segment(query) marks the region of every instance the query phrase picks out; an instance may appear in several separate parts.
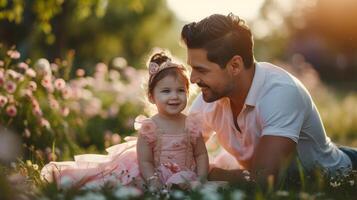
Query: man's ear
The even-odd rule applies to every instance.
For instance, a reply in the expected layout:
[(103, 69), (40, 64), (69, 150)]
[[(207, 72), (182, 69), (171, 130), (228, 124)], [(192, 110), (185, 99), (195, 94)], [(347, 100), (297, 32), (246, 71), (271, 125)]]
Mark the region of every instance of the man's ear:
[(240, 73), (244, 68), (244, 63), (242, 57), (238, 55), (234, 55), (228, 63), (228, 66), (232, 74), (232, 75), (236, 75)]

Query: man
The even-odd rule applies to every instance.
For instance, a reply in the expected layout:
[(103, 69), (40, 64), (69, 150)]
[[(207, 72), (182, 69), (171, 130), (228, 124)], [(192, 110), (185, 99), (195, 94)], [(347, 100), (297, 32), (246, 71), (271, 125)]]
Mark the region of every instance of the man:
[[(187, 47), (188, 64), (192, 67), (190, 80), (201, 88), (202, 93), (195, 100), (190, 110), (191, 114), (197, 112), (202, 113), (203, 127), (203, 134), (206, 139), (210, 136), (212, 132), (216, 132), (218, 141), (239, 163), (244, 169), (248, 169), (257, 181), (265, 183), (271, 177), (276, 180), (287, 168), (292, 169), (291, 159), (297, 156), (307, 173), (317, 167), (321, 168), (330, 175), (335, 175), (340, 171), (344, 174), (350, 172), (352, 167), (356, 170), (357, 150), (349, 148), (338, 148), (327, 137), (317, 109), (308, 92), (301, 82), (284, 70), (269, 63), (255, 62), (253, 52), (253, 41), (251, 31), (242, 20), (232, 14), (225, 16), (216, 14), (208, 17), (196, 23), (185, 24), (180, 35)], [(219, 180), (234, 181), (244, 177), (242, 170), (225, 170), (213, 167), (209, 175), (209, 180)]]

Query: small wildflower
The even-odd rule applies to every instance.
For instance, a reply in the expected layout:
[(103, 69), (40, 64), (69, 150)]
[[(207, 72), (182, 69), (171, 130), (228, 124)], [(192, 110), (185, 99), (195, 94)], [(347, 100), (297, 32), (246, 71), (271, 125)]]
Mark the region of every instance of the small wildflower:
[(35, 116), (41, 117), (43, 113), (42, 112), (41, 108), (39, 106), (35, 106), (37, 107), (34, 107), (32, 111)]
[(36, 77), (36, 72), (31, 68), (30, 68), (26, 70), (25, 74), (28, 76), (33, 78)]
[(352, 186), (354, 185), (354, 180), (350, 180), (349, 182), (351, 187)]
[(116, 69), (121, 69), (127, 66), (127, 62), (125, 58), (121, 57), (117, 57), (113, 59), (112, 63), (113, 67), (118, 68)]
[(0, 67), (3, 67), (4, 65), (4, 61), (0, 60)]
[(63, 90), (65, 88), (66, 84), (66, 83), (63, 79), (59, 78), (60, 79), (56, 79), (54, 83), (56, 89), (59, 90)]
[(43, 118), (41, 118), (40, 123), (41, 127), (43, 127), (47, 129), (51, 128), (50, 127), (50, 123), (48, 122), (49, 121)]
[(18, 68), (25, 70), (27, 70), (29, 67), (27, 63), (23, 62), (22, 62), (18, 64)]
[(67, 117), (70, 111), (68, 107), (63, 107), (62, 109), (61, 107), (61, 112), (62, 116), (66, 117), (66, 115)]
[(31, 131), (30, 133), (29, 129), (26, 128), (24, 131), (24, 135), (26, 138), (30, 138), (31, 135)]
[(4, 84), (5, 80), (5, 79), (3, 71), (0, 71), (0, 86), (2, 86)]
[(334, 187), (335, 188), (340, 186), (341, 184), (341, 183), (337, 181), (332, 181), (334, 182), (330, 182), (330, 186)]
[(57, 72), (59, 68), (57, 64), (55, 63), (51, 63), (50, 66), (51, 70), (55, 72)]
[(53, 98), (50, 98), (49, 102), (51, 109), (58, 110), (60, 106), (57, 100)]
[(10, 117), (15, 117), (17, 113), (17, 109), (16, 109), (15, 105), (9, 105), (8, 107), (7, 105), (6, 112)]
[(5, 88), (7, 92), (12, 94), (13, 93), (16, 91), (16, 87), (17, 87), (16, 83), (12, 81), (7, 81), (5, 84)]
[(245, 196), (244, 192), (243, 192), (240, 190), (234, 190), (231, 194), (231, 196), (230, 194), (232, 200), (241, 200), (245, 198)]
[(36, 91), (37, 90), (37, 86), (36, 82), (32, 81), (30, 81), (28, 87), (31, 91)]
[(128, 199), (140, 197), (139, 196), (142, 194), (140, 190), (134, 187), (126, 186), (122, 186), (124, 187), (120, 187), (114, 192), (114, 196), (118, 198)]
[(8, 101), (7, 97), (0, 95), (0, 107), (4, 107)]
[(285, 197), (289, 196), (289, 192), (287, 191), (282, 190), (278, 190), (277, 192), (276, 190), (276, 194), (277, 196), (281, 196)]
[(76, 200), (106, 200), (106, 197), (99, 193), (91, 192), (87, 192), (85, 195), (81, 196), (77, 196), (73, 199)]
[(52, 74), (50, 64), (48, 60), (44, 58), (40, 58), (35, 64), (35, 66), (34, 64), (36, 70), (40, 77), (41, 76), (51, 76)]
[(96, 72), (105, 73), (108, 71), (108, 68), (106, 64), (102, 63), (97, 63), (95, 68)]
[(32, 161), (30, 160), (26, 160), (26, 165), (29, 167), (33, 166), (32, 165)]
[(111, 138), (112, 144), (119, 144), (121, 140), (121, 138), (119, 134), (115, 133), (113, 134), (112, 134)]
[(13, 59), (19, 59), (21, 55), (20, 54), (18, 51), (14, 50), (8, 50), (7, 53), (8, 56)]
[(40, 167), (36, 164), (33, 164), (32, 166), (34, 170), (38, 170), (39, 168)]
[(83, 77), (85, 75), (85, 71), (82, 69), (77, 69), (76, 71), (76, 75), (79, 77)]

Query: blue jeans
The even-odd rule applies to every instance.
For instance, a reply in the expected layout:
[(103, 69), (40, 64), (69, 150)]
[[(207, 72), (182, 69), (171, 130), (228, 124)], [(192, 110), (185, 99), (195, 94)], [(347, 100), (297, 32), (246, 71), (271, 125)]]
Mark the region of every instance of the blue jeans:
[(343, 152), (351, 159), (352, 165), (353, 170), (357, 170), (357, 148), (355, 148), (344, 146), (339, 146), (341, 147), (337, 147)]

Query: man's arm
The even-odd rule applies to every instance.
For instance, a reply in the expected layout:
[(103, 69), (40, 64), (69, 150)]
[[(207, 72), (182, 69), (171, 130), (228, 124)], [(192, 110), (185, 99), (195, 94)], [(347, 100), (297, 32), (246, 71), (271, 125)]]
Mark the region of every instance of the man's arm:
[[(294, 141), (288, 138), (279, 136), (273, 136), (267, 135), (261, 137), (259, 141), (254, 154), (249, 168), (251, 179), (255, 180), (264, 187), (268, 185), (268, 179), (272, 180), (271, 176), (275, 180), (273, 184), (276, 184), (279, 174), (283, 173), (290, 163), (291, 159), (295, 152), (296, 144)], [(208, 178), (211, 181), (227, 181), (231, 183), (246, 181), (245, 176), (248, 176), (241, 169), (231, 170), (226, 170), (219, 168), (213, 168), (210, 172)]]
[(285, 172), (286, 168), (288, 167), (296, 149), (296, 144), (293, 140), (286, 137), (266, 135), (261, 137), (259, 141), (253, 156), (251, 166), (251, 174), (252, 178), (258, 182), (259, 184), (266, 185), (268, 184), (268, 179), (272, 179), (268, 177), (272, 177), (275, 185), (278, 181), (279, 175)]

